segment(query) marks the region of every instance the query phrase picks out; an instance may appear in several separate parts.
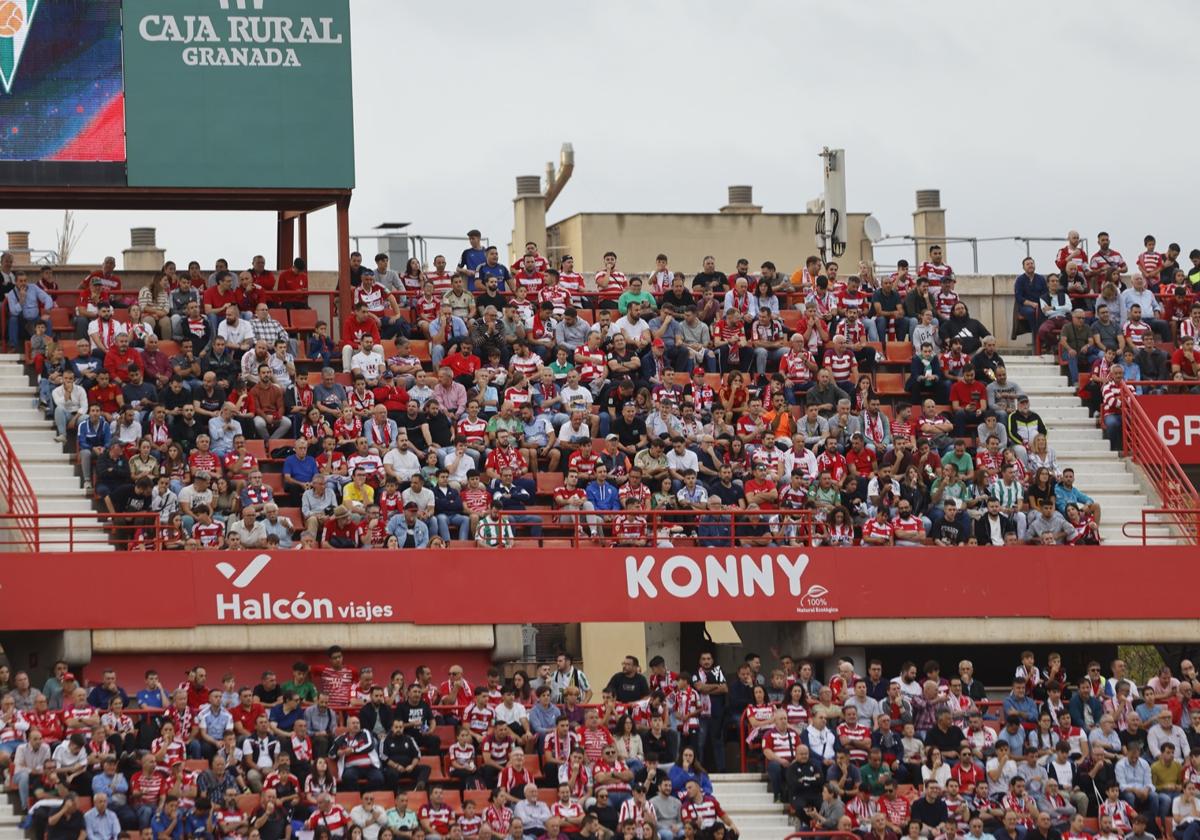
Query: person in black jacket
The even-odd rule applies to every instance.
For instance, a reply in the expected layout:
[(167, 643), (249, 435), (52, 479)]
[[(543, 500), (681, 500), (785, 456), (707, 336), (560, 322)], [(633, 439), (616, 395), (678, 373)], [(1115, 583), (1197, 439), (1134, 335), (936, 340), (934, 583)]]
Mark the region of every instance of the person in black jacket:
[(402, 783), (413, 782), (417, 791), (425, 790), (431, 771), (429, 766), (421, 763), (421, 752), (416, 740), (406, 732), (402, 720), (393, 720), (390, 727), (391, 731), (383, 741), (381, 754), (385, 783), (388, 790), (397, 790)]
[(1004, 545), (1005, 538), (1008, 533), (1016, 534), (1016, 526), (1011, 518), (1000, 512), (998, 499), (992, 497), (987, 500), (987, 513), (974, 522), (974, 534), (979, 545)]
[(821, 791), (824, 785), (825, 771), (820, 760), (813, 760), (807, 745), (801, 744), (796, 749), (795, 760), (785, 769), (786, 799), (791, 802), (797, 814), (803, 814), (808, 806), (817, 807), (821, 801)]
[(383, 738), (391, 732), (394, 713), (392, 708), (385, 702), (383, 688), (377, 685), (370, 688), (370, 701), (360, 709), (358, 715), (362, 728), (372, 733), (378, 738)]
[(949, 709), (943, 709), (936, 715), (936, 725), (926, 733), (925, 742), (927, 748), (936, 747), (945, 755), (957, 755), (967, 738), (960, 728), (952, 723), (952, 716)]
[(449, 471), (444, 468), (438, 470), (436, 477), (436, 484), (433, 488), (436, 531), (447, 544), (451, 538), (451, 526), (457, 528), (457, 539), (463, 541), (470, 540), (470, 517), (464, 514), (464, 506), (458, 490), (449, 485)]
[(437, 754), (441, 748), (440, 739), (434, 733), (435, 719), (431, 707), (422, 697), (420, 684), (412, 683), (407, 688), (405, 701), (396, 705), (394, 712), (394, 720), (400, 721), (403, 725), (405, 732), (414, 738), (422, 749), (431, 754)]

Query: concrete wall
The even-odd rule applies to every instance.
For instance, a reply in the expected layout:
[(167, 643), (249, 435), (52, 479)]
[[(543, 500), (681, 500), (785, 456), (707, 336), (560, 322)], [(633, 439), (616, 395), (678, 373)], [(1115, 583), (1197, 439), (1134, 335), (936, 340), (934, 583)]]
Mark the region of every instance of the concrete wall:
[[(813, 236), (817, 217), (811, 214), (739, 213), (588, 213), (572, 216), (548, 226), (546, 250), (553, 259), (567, 253), (575, 257), (576, 270), (594, 272), (602, 266), (602, 253), (611, 250), (618, 254), (618, 266), (627, 274), (648, 272), (654, 268), (657, 253), (667, 253), (673, 270), (692, 274), (699, 270), (703, 256), (714, 255), (718, 269), (732, 273), (737, 259), (748, 258), (754, 271), (764, 260), (771, 259), (780, 271), (789, 273), (803, 266), (806, 257), (818, 253)], [(857, 269), (858, 261), (874, 259), (872, 244), (863, 236), (862, 225), (867, 214), (857, 213), (849, 215), (849, 245), (845, 255), (837, 258), (845, 274)]]

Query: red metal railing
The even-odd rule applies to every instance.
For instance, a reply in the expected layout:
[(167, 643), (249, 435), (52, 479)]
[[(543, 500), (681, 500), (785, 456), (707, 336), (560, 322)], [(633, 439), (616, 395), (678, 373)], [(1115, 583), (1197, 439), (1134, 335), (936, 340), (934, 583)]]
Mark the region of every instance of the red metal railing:
[(1190, 509), (1170, 508), (1151, 508), (1142, 510), (1140, 520), (1122, 523), (1122, 536), (1140, 540), (1143, 545), (1150, 545), (1156, 542), (1163, 543), (1174, 543), (1179, 537), (1176, 532), (1160, 533), (1153, 533), (1151, 529), (1164, 527), (1164, 521), (1173, 523), (1177, 529), (1192, 536), (1194, 543), (1196, 534), (1200, 534), (1200, 507)]
[[(158, 523), (158, 514), (135, 513), (128, 514), (86, 513), (10, 513), (0, 514), (0, 551), (24, 550), (65, 553), (116, 549), (125, 550), (165, 550), (172, 547), (184, 548), (183, 539), (173, 540), (171, 529)], [(87, 503), (81, 495), (81, 506)]]
[[(328, 290), (311, 290), (303, 292), (273, 291), (264, 291), (259, 294), (270, 306), (276, 302), (282, 303), (293, 301), (302, 294), (307, 298), (306, 309), (316, 310), (319, 318), (328, 322), (330, 336), (337, 340), (341, 325), (341, 314), (338, 310), (338, 289)], [(79, 289), (59, 289), (45, 292), (57, 305), (60, 297), (64, 302), (55, 309), (66, 310), (69, 318), (73, 319), (80, 294)], [(124, 306), (114, 310), (114, 318), (127, 323), (127, 306), (137, 302), (138, 289), (123, 290), (113, 296), (123, 302)], [(7, 299), (0, 298), (0, 343), (7, 343), (8, 317)], [(52, 316), (49, 311), (43, 313), (43, 318), (50, 322)], [(60, 324), (60, 331), (67, 330)]]
[[(723, 509), (712, 511), (658, 509), (633, 509), (613, 511), (530, 509), (500, 511), (500, 519), (510, 527), (516, 540), (538, 540), (547, 547), (652, 547), (669, 540), (672, 546), (698, 545), (716, 547), (739, 546), (753, 543), (800, 546), (812, 546), (814, 542), (814, 514), (813, 510), (747, 509)], [(536, 517), (537, 521), (514, 521), (514, 517), (527, 517)]]
[(38, 517), (38, 502), (31, 484), (10, 441), (0, 427), (0, 503), (3, 507), (3, 520), (0, 524), (0, 545), (11, 544), (11, 548), (1, 550), (36, 551), (37, 546), (35, 534)]
[(1143, 524), (1148, 513), (1156, 513), (1162, 516), (1176, 528), (1181, 536), (1193, 544), (1200, 542), (1200, 530), (1195, 512), (1200, 506), (1200, 497), (1182, 468), (1160, 436), (1156, 427), (1138, 401), (1131, 387), (1123, 383), (1121, 387), (1121, 419), (1122, 453), (1141, 468), (1159, 495), (1162, 505), (1157, 511), (1143, 511)]
[[(501, 512), (501, 517), (524, 546), (537, 541), (545, 547), (652, 547), (658, 544), (658, 534), (676, 526), (683, 531), (671, 537), (676, 546), (706, 545), (716, 547), (741, 546), (771, 539), (776, 545), (813, 546), (814, 526), (812, 511), (752, 510), (724, 510), (712, 512), (657, 510), (599, 511), (556, 511), (547, 509)], [(61, 552), (117, 549), (126, 550), (167, 550), (184, 548), (185, 538), (168, 525), (159, 522), (157, 514), (59, 513), (37, 513), (36, 509), (26, 513), (0, 513), (0, 551), (22, 545), (34, 550)], [(512, 522), (511, 515), (537, 516), (538, 522)], [(696, 534), (700, 525), (709, 525), (718, 530), (706, 536)], [(593, 537), (589, 517), (594, 519), (599, 536)], [(452, 538), (457, 536), (457, 526), (450, 526)], [(534, 528), (542, 529), (541, 537), (533, 535)]]

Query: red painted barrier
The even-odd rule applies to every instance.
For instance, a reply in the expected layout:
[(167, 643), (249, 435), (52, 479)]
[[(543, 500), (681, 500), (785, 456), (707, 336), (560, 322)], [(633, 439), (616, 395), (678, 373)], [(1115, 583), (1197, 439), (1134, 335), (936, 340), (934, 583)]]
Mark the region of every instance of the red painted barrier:
[[(616, 621), (790, 621), (877, 618), (1002, 616), (1092, 619), (1100, 602), (1108, 619), (1188, 618), (1194, 613), (1186, 599), (1111, 598), (1112, 581), (1126, 579), (1132, 567), (1143, 577), (1168, 576), (1181, 592), (1200, 586), (1200, 569), (1194, 562), (1194, 546), (1165, 546), (1148, 555), (1140, 546), (1103, 546), (1086, 548), (1024, 546), (997, 551), (986, 548), (713, 548), (550, 549), (501, 552), (467, 549), (376, 551), (186, 552), (40, 554), (36, 561), (7, 563), (0, 569), (0, 630), (191, 627), (212, 625), (412, 622), (420, 624)], [(47, 574), (53, 574), (55, 599), (75, 605), (67, 612), (46, 609)]]

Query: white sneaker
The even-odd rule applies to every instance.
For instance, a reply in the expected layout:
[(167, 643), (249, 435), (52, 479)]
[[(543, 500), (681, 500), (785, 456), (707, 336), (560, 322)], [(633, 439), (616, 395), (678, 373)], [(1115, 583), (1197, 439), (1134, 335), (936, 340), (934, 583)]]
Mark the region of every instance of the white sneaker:
[(60, 434), (56, 434), (54, 438), (55, 442), (61, 443), (65, 442), (65, 437)]
[(90, 494), (93, 493), (93, 484), (89, 481), (85, 481), (83, 489), (86, 494)]

